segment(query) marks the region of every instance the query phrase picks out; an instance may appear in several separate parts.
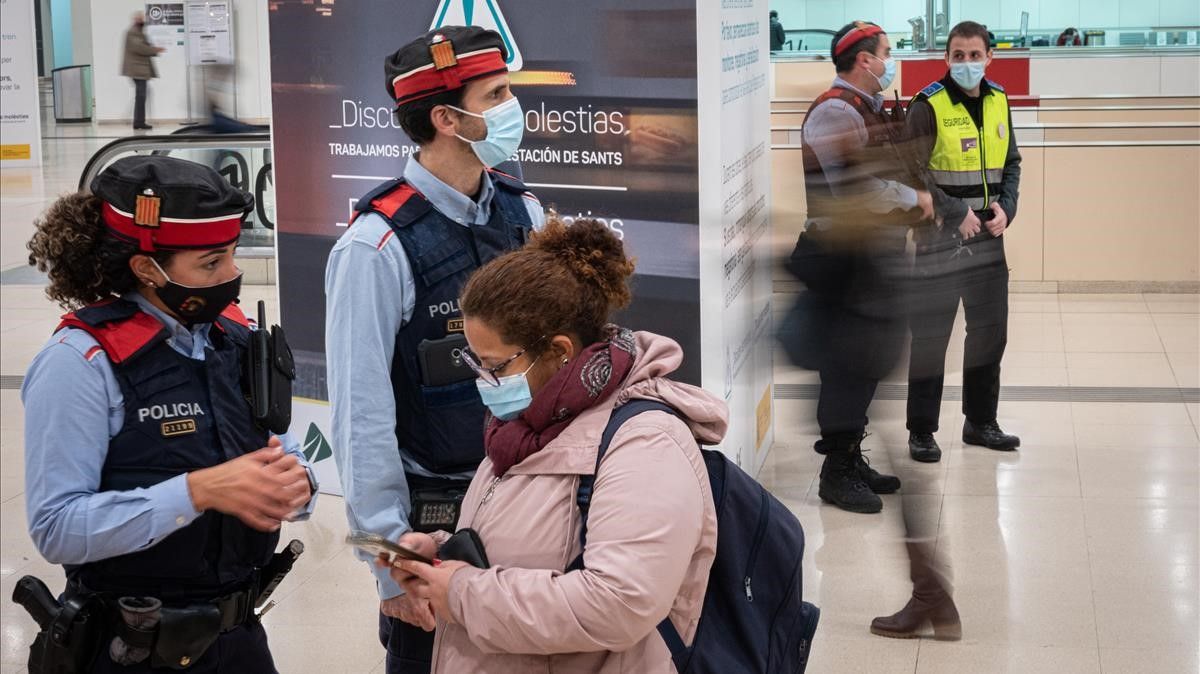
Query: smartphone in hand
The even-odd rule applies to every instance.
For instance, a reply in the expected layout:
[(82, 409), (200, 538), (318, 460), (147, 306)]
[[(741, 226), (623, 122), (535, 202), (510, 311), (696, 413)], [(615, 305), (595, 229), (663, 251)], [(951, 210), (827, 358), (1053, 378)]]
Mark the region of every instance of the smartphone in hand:
[(383, 555), (393, 564), (402, 559), (421, 562), (427, 564), (432, 564), (433, 560), (376, 534), (359, 531), (352, 531), (346, 538), (347, 543), (375, 557)]

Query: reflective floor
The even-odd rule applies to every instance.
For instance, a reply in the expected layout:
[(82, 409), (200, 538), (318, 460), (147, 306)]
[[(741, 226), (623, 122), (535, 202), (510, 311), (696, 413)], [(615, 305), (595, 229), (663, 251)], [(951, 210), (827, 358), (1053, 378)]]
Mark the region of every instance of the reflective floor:
[[(874, 466), (904, 479), (902, 491), (885, 499), (882, 515), (855, 515), (822, 505), (816, 495), (815, 406), (803, 385), (816, 382), (812, 374), (778, 369), (777, 442), (759, 476), (801, 518), (808, 540), (804, 595), (823, 609), (809, 672), (1037, 672), (1173, 673), (1197, 671), (1200, 634), (1200, 461), (1197, 434), (1200, 404), (1180, 402), (1180, 390), (1200, 388), (1200, 298), (1195, 295), (1013, 295), (1000, 422), (1024, 440), (1019, 453), (1000, 453), (961, 444), (959, 402), (944, 402), (939, 441), (946, 453), (940, 464), (917, 464), (908, 459), (902, 400), (886, 385), (871, 410), (871, 435), (865, 443)], [(73, 189), (84, 160), (125, 127), (85, 126), (47, 130), (46, 165), (38, 170), (4, 169), (0, 177), (0, 269), (5, 270), (0, 288), (0, 581), (0, 672), (22, 672), (35, 625), (9, 598), (16, 578), (33, 573), (59, 586), (62, 571), (41, 561), (26, 534), (23, 492), (23, 417), (16, 382), (61, 313), (44, 298), (34, 274), (8, 271), (23, 264), (32, 219), (56, 194)], [(376, 603), (372, 578), (341, 542), (347, 528), (340, 499), (325, 495), (312, 521), (286, 526), (283, 535), (303, 539), (308, 551), (275, 596), (279, 604), (264, 618), (280, 672), (382, 672), (382, 651), (376, 639)], [(965, 637), (959, 643), (890, 640), (868, 634), (870, 619), (902, 608), (910, 592), (901, 510), (906, 508), (936, 537), (936, 545), (951, 569)], [(962, 331), (961, 317), (948, 359), (948, 387), (960, 383)], [(273, 286), (250, 286), (243, 299), (272, 298)]]

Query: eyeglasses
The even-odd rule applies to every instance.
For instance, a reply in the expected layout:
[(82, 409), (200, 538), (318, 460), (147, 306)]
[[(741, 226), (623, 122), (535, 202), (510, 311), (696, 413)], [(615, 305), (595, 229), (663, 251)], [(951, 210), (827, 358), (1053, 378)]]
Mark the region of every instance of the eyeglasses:
[[(494, 387), (500, 387), (499, 375), (505, 368), (529, 351), (529, 347), (525, 347), (493, 368), (485, 368), (481, 363), (479, 358), (468, 347), (462, 350), (462, 360), (476, 375), (479, 379)], [(532, 343), (534, 347), (546, 338), (545, 334)]]

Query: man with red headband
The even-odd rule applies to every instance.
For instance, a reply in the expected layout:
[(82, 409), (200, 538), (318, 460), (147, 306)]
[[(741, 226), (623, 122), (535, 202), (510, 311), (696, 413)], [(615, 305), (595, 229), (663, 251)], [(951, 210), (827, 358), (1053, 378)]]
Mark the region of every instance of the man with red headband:
[[(443, 26), (410, 42), (384, 60), (385, 85), (400, 125), (420, 151), (404, 165), (402, 177), (380, 185), (359, 201), (353, 222), (331, 251), (326, 272), (326, 348), (334, 446), (351, 528), (397, 540), (407, 531), (453, 530), (459, 501), (483, 456), (484, 409), (472, 373), (459, 356), (466, 344), (458, 298), (465, 281), (477, 267), (524, 243), (527, 231), (544, 223), (543, 207), (518, 179), (493, 169), (514, 155), (524, 132), (524, 115), (509, 86), (505, 47), (499, 34), (476, 27)], [(385, 569), (374, 568), (381, 603), (380, 638), (387, 650), (387, 673), (429, 672), (434, 637), (417, 626), (429, 609), (409, 600)]]
[(825, 457), (820, 476), (819, 496), (825, 501), (851, 512), (874, 513), (883, 509), (879, 495), (900, 489), (899, 479), (875, 471), (864, 458), (861, 445), (867, 422), (866, 412), (879, 381), (895, 365), (903, 338), (903, 314), (899, 306), (906, 228), (932, 212), (929, 192), (910, 186), (919, 183), (907, 169), (896, 142), (901, 132), (883, 109), (883, 94), (894, 81), (895, 67), (887, 34), (877, 25), (859, 21), (845, 26), (834, 37), (831, 56), (838, 74), (831, 87), (810, 106), (802, 131), (808, 219), (790, 268), (808, 287), (807, 301), (819, 308), (820, 318), (808, 321), (809, 329), (818, 331), (820, 387), (817, 415), (821, 436), (814, 449)]

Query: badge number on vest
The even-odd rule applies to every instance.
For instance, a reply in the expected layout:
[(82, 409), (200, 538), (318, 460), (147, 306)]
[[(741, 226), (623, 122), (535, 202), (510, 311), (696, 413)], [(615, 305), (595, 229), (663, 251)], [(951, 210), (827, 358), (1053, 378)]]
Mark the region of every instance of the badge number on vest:
[(183, 420), (171, 421), (163, 422), (161, 426), (162, 435), (165, 437), (173, 437), (195, 433), (197, 428), (196, 423), (194, 419), (185, 419)]
[(450, 319), (447, 322), (447, 327), (446, 329), (448, 333), (460, 333), (464, 332), (464, 319), (460, 318)]

